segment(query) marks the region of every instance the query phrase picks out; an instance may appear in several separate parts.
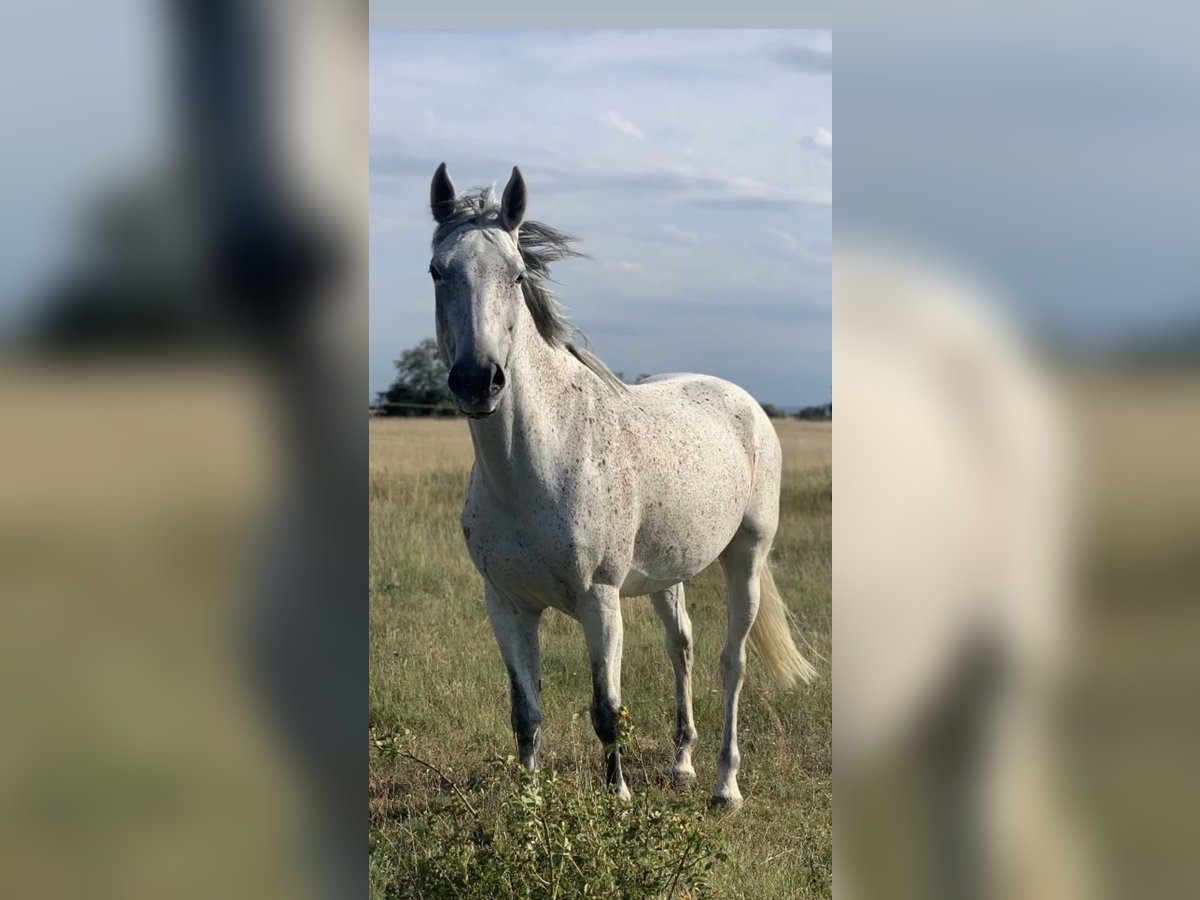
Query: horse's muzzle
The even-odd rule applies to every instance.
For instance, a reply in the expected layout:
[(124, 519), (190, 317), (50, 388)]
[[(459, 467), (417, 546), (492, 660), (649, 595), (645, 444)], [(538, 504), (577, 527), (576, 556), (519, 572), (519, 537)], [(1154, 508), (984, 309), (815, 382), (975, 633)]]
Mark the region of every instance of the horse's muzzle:
[(483, 418), (494, 413), (499, 403), (506, 385), (505, 373), (500, 365), (495, 363), (481, 365), (470, 362), (463, 362), (454, 364), (449, 373), (448, 386), (455, 397), (460, 411), (471, 418)]

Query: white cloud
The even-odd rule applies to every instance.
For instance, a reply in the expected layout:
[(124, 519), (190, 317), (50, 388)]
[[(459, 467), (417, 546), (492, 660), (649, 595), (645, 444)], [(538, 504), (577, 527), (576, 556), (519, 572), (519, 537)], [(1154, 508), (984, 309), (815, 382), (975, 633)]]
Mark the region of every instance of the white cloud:
[(769, 234), (780, 242), (790, 254), (797, 255), (799, 251), (799, 244), (797, 238), (790, 233), (779, 229), (769, 229)]
[(817, 127), (803, 137), (802, 136), (800, 143), (804, 146), (830, 153), (832, 152), (833, 146), (833, 136), (831, 130), (823, 127)]
[(669, 237), (682, 242), (696, 244), (700, 241), (699, 235), (695, 232), (683, 229), (673, 224), (663, 224), (661, 227), (662, 231)]
[[(817, 126), (833, 127), (829, 77), (798, 73), (771, 56), (782, 44), (821, 47), (818, 35), (736, 31), (457, 33), (373, 32), (371, 61), (372, 387), (384, 387), (392, 378), (394, 354), (430, 332), (428, 284), (429, 178), (443, 159), (459, 188), (505, 181), (512, 165), (520, 164), (530, 190), (530, 217), (578, 234), (594, 261), (567, 262), (555, 270), (561, 296), (582, 329), (591, 331), (606, 360), (630, 372), (674, 368), (721, 372), (735, 380), (766, 362), (759, 355), (736, 362), (695, 347), (677, 359), (646, 358), (632, 335), (650, 327), (657, 334), (685, 308), (723, 322), (712, 340), (730, 341), (753, 321), (770, 321), (793, 339), (799, 328), (816, 327), (828, 335), (829, 232), (832, 174), (828, 150), (801, 148), (801, 138), (817, 139)], [(763, 379), (763, 397), (780, 399), (801, 390), (790, 375), (775, 386)], [(748, 267), (756, 271), (760, 293), (733, 305)], [(787, 369), (795, 357), (786, 355), (769, 363)], [(786, 229), (796, 242), (773, 235), (769, 229)]]
[(771, 228), (766, 232), (788, 255), (810, 264), (828, 265), (831, 261), (831, 253), (829, 244), (824, 241), (807, 238), (799, 238), (790, 232), (781, 229)]
[(613, 110), (610, 110), (597, 118), (600, 122), (622, 133), (641, 139), (645, 139), (646, 135), (635, 123)]
[(729, 185), (736, 191), (748, 194), (758, 194), (767, 192), (770, 190), (768, 185), (763, 181), (745, 176), (729, 176), (728, 181)]

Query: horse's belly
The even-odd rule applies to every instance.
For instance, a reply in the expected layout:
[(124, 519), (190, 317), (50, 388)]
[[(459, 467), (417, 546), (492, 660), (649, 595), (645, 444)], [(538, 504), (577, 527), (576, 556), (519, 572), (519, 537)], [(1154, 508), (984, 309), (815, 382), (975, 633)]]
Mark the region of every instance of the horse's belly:
[(656, 578), (642, 572), (630, 570), (620, 588), (620, 595), (624, 597), (642, 596), (658, 591), (665, 590), (686, 579), (676, 578)]
[(631, 570), (620, 588), (624, 596), (634, 596), (664, 589), (692, 578), (715, 561), (729, 544), (741, 523), (743, 504), (727, 503), (716, 509), (691, 510), (689, 514), (651, 515), (643, 522), (636, 539)]
[(718, 558), (732, 540), (745, 516), (754, 475), (751, 455), (736, 432), (714, 426), (700, 431), (684, 429), (672, 438), (662, 437), (640, 470), (638, 521), (630, 577), (622, 590), (631, 594), (662, 589), (692, 578)]

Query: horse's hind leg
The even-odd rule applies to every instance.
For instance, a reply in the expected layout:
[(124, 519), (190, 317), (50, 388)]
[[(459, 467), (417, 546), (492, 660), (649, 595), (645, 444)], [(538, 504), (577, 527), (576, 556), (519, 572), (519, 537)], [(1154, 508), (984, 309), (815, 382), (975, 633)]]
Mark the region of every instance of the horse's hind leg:
[(718, 780), (712, 803), (734, 809), (742, 805), (742, 797), (737, 782), (740, 759), (737, 737), (738, 703), (744, 675), (747, 654), (746, 644), (759, 607), (759, 575), (768, 553), (773, 535), (765, 536), (743, 527), (720, 557), (725, 576), (727, 588), (727, 637), (720, 657), (724, 684), (725, 716), (723, 738), (718, 757)]
[(697, 737), (693, 719), (692, 696), (692, 632), (690, 620), (686, 610), (683, 584), (678, 584), (669, 589), (651, 594), (652, 603), (665, 628), (666, 649), (675, 673), (676, 697), (675, 760), (669, 771), (675, 786), (689, 786), (696, 781), (691, 756)]

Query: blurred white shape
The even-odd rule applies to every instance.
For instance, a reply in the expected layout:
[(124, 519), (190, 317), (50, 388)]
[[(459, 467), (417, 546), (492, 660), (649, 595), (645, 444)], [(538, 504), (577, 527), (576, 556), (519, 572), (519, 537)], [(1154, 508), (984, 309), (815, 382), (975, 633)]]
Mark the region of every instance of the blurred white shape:
[(1043, 709), (1063, 629), (1067, 551), (1067, 447), (1059, 414), (1034, 357), (977, 288), (950, 274), (885, 247), (836, 252), (833, 359), (838, 408), (834, 455), (837, 487), (834, 548), (835, 684), (834, 742), (838, 782), (835, 794), (840, 887), (852, 889), (889, 857), (878, 847), (856, 855), (863, 810), (888, 799), (865, 792), (865, 807), (856, 804), (869, 773), (909, 765), (919, 776), (910, 786), (911, 818), (897, 823), (909, 833), (882, 838), (890, 850), (915, 838), (916, 872), (910, 892), (893, 887), (891, 896), (996, 896), (1069, 896), (1078, 879), (1051, 871), (1068, 853), (1049, 836), (1060, 816), (1045, 788)]

